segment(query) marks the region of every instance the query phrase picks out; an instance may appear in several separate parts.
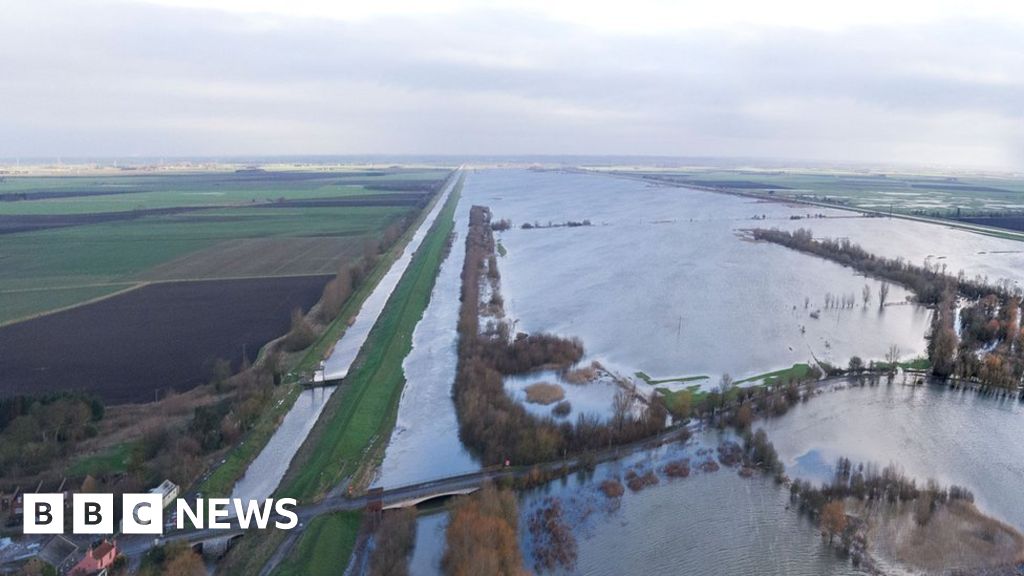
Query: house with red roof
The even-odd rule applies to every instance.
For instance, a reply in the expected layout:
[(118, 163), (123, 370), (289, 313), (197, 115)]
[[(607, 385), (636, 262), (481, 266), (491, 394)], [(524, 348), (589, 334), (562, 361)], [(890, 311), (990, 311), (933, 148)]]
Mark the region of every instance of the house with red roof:
[(94, 547), (91, 546), (83, 558), (69, 572), (70, 576), (89, 576), (100, 573), (112, 566), (118, 553), (115, 541), (103, 540), (100, 544)]

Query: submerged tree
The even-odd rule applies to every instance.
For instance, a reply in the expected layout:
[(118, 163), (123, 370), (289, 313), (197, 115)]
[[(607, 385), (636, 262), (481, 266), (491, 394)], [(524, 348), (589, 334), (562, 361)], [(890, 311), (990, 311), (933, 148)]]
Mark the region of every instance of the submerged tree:
[(879, 287), (879, 305), (880, 309), (884, 307), (890, 291), (890, 286), (888, 282), (883, 282)]
[(845, 531), (847, 524), (847, 519), (843, 502), (838, 500), (834, 500), (825, 504), (821, 511), (820, 524), (823, 535), (828, 535), (830, 545), (835, 535), (840, 535)]

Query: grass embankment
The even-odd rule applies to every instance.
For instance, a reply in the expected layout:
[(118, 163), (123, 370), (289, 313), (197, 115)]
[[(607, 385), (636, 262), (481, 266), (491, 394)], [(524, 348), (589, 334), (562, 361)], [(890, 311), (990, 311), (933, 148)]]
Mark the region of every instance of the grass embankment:
[[(904, 370), (926, 371), (931, 368), (931, 363), (929, 359), (924, 357), (919, 357), (908, 361), (896, 362), (896, 366)], [(875, 362), (874, 365), (877, 370), (887, 370), (890, 368), (890, 364), (886, 362)]]
[(273, 572), (273, 576), (332, 576), (344, 573), (358, 536), (361, 524), (361, 512), (343, 512), (318, 517), (311, 521), (291, 552)]
[(669, 383), (682, 383), (709, 379), (709, 376), (705, 375), (699, 375), (654, 379), (642, 370), (634, 373), (636, 377), (642, 380), (649, 385), (655, 385)]
[(446, 255), (449, 236), (454, 228), (454, 214), (462, 185), (461, 180), (455, 187), (399, 282), (367, 339), (341, 389), (328, 402), (320, 419), (296, 456), (278, 491), (278, 495), (298, 498), (307, 501), (322, 495), (346, 477), (358, 471), (363, 464), (376, 458), (374, 449), (383, 445), (394, 422), (401, 391), (405, 381), (401, 363), (412, 348), (412, 334), (428, 303), (440, 265)]
[(209, 495), (228, 495), (234, 485), (270, 440), (283, 418), (291, 408), (302, 391), (301, 387), (293, 385), (306, 374), (311, 373), (328, 354), (337, 341), (344, 335), (352, 318), (356, 316), (365, 301), (372, 293), (381, 279), (403, 252), (406, 246), (434, 205), (435, 200), (426, 206), (420, 215), (391, 250), (379, 261), (369, 276), (345, 303), (337, 317), (289, 370), (283, 383), (292, 385), (279, 387), (271, 409), (261, 417), (244, 442), (239, 444), (226, 456), (225, 461), (199, 486), (199, 491)]
[[(751, 376), (734, 382), (732, 386), (727, 390), (725, 397), (722, 401), (726, 404), (731, 404), (737, 399), (740, 393), (740, 385), (747, 384), (746, 388), (760, 388), (805, 380), (811, 373), (811, 365), (804, 363), (798, 363), (788, 368)], [(704, 403), (711, 391), (702, 389), (702, 384), (694, 384), (680, 390), (674, 390), (664, 387), (657, 387), (656, 391), (663, 397), (666, 407), (674, 414), (688, 414), (694, 408)], [(683, 382), (697, 380), (706, 380), (708, 376), (698, 376), (675, 379), (652, 380), (645, 373), (637, 372), (637, 377), (652, 385), (673, 382)]]
[(797, 363), (788, 368), (765, 373), (742, 379), (735, 382), (736, 385), (761, 381), (762, 384), (771, 386), (780, 383), (787, 382), (793, 380), (800, 380), (805, 379), (810, 370), (810, 365), (806, 363)]

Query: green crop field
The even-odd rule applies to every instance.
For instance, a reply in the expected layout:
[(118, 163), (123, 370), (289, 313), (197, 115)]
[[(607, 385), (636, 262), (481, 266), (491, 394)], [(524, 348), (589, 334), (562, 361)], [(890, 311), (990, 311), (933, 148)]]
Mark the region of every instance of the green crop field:
[(622, 172), (634, 175), (643, 175), (676, 183), (727, 189), (749, 193), (771, 195), (776, 197), (823, 202), (856, 208), (909, 214), (955, 212), (958, 208), (963, 213), (1024, 212), (1024, 178), (971, 175), (956, 177), (894, 173), (889, 174), (849, 171), (681, 169), (677, 170)]
[[(285, 173), (287, 177), (238, 182), (227, 178), (235, 174), (88, 178), (9, 178), (0, 185), (0, 221), (19, 223), (46, 213), (85, 217), (72, 226), (50, 227), (0, 235), (0, 324), (87, 302), (143, 282), (227, 278), (332, 274), (341, 263), (360, 256), (365, 238), (377, 237), (388, 224), (419, 209), (408, 201), (410, 190), (422, 195), (448, 175), (446, 171), (416, 171), (367, 176), (363, 173)], [(117, 204), (145, 200), (145, 208), (204, 204), (204, 209), (168, 214), (149, 214), (109, 221), (89, 221), (90, 213), (134, 209), (135, 205)], [(266, 199), (312, 200), (343, 197), (374, 198), (375, 205), (338, 206), (267, 204)], [(35, 195), (73, 192), (96, 193), (110, 189), (135, 189), (146, 186), (154, 190), (123, 194), (40, 199)], [(389, 185), (405, 191), (389, 206)], [(255, 206), (237, 201), (242, 198), (262, 198)], [(25, 193), (27, 199), (9, 200), (10, 194)]]
[[(167, 175), (127, 176), (9, 177), (0, 184), (0, 215), (30, 215), (85, 214), (190, 207), (236, 206), (289, 200), (339, 198), (406, 191), (409, 187), (426, 186), (445, 178), (447, 170), (382, 172), (372, 175), (362, 172), (345, 173), (321, 171), (308, 173), (286, 172), (271, 172), (264, 178), (261, 174), (243, 175), (227, 172)], [(55, 194), (71, 195), (62, 197), (47, 197)]]
[(373, 328), (343, 386), (328, 402), (320, 419), (296, 456), (278, 491), (279, 495), (309, 500), (317, 497), (336, 485), (345, 477), (357, 471), (375, 442), (388, 437), (405, 380), (401, 364), (412, 347), (412, 334), (429, 301), (439, 267), (445, 256), (448, 239), (454, 227), (454, 214), (461, 188), (461, 181), (454, 190), (403, 275)]

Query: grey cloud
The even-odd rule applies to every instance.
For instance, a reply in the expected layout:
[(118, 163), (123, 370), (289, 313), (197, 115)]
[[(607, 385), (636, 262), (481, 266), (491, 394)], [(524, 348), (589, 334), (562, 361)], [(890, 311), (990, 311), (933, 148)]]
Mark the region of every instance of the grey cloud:
[(478, 11), (443, 17), (383, 18), (358, 23), (304, 19), (272, 19), (126, 3), (75, 2), (67, 6), (43, 3), (20, 19), (0, 21), (0, 98), (0, 156), (345, 153), (532, 153), (780, 156), (821, 160), (976, 164), (1020, 169), (1023, 164), (1024, 32), (996, 22), (954, 22), (909, 28), (873, 27), (830, 32), (772, 28), (705, 30), (644, 36), (602, 33), (525, 13)]

